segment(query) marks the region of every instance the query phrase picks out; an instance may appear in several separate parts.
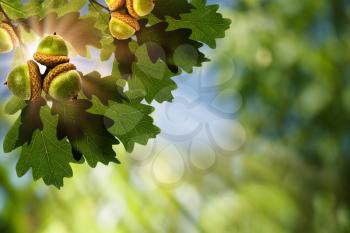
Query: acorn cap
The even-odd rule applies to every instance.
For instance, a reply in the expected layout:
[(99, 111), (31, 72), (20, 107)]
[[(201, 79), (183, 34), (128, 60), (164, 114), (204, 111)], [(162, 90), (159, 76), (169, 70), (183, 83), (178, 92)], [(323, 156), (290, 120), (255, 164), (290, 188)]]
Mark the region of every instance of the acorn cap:
[(49, 93), (49, 89), (52, 81), (59, 75), (65, 72), (71, 71), (72, 70), (76, 70), (76, 66), (70, 63), (65, 63), (57, 66), (50, 71), (45, 78), (43, 86), (43, 90), (47, 93)]
[(125, 0), (128, 2), (126, 3), (128, 11), (130, 15), (137, 19), (143, 16), (147, 15), (153, 10), (154, 6), (154, 4), (155, 0), (151, 0), (149, 3), (153, 4), (151, 5), (144, 6), (149, 8), (147, 12), (142, 12), (141, 14), (141, 9), (138, 10), (134, 2), (138, 0)]
[(16, 66), (9, 74), (5, 83), (8, 87), (12, 94), (24, 100), (33, 100), (41, 96), (41, 76), (39, 68), (37, 64), (33, 61), (27, 61), (27, 63), (20, 65)]
[(29, 71), (30, 78), (31, 92), (31, 100), (33, 100), (41, 96), (41, 89), (42, 91), (41, 84), (41, 75), (39, 67), (34, 61), (30, 60), (26, 62), (27, 63)]
[(60, 64), (64, 63), (68, 63), (70, 60), (68, 56), (62, 56), (46, 55), (42, 53), (38, 52), (36, 52), (33, 57), (34, 57), (34, 61), (35, 60), (41, 64), (46, 66), (49, 67), (54, 67)]
[(141, 30), (140, 29), (140, 26), (137, 20), (129, 15), (125, 13), (116, 12), (112, 12), (111, 15), (112, 17), (122, 21), (133, 28), (137, 31)]
[(0, 28), (1, 28), (7, 31), (9, 34), (13, 43), (13, 47), (14, 47), (18, 46), (19, 42), (19, 40), (15, 32), (11, 26), (9, 24), (5, 23), (0, 23)]
[(106, 1), (108, 6), (108, 7), (110, 11), (115, 11), (119, 9), (125, 5), (126, 1), (124, 0), (108, 0)]

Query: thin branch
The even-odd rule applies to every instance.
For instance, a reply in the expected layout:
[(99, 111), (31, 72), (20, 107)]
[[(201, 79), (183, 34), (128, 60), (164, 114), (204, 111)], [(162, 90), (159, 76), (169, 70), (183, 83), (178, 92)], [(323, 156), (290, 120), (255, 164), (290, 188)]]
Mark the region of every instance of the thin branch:
[(17, 37), (20, 44), (22, 46), (24, 45), (18, 31), (17, 30), (17, 29), (12, 22), (12, 21), (7, 14), (3, 9), (1, 3), (0, 6), (0, 13), (2, 13), (5, 18), (6, 21), (5, 22), (12, 28), (16, 35), (16, 37)]
[(92, 4), (95, 4), (108, 11), (109, 12), (110, 12), (109, 8), (103, 5), (96, 0), (90, 0), (88, 1)]

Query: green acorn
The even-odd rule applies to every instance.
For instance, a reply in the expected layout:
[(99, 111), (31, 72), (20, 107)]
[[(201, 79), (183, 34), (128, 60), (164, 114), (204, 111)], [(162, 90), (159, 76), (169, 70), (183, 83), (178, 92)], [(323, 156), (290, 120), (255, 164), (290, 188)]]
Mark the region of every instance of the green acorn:
[(19, 41), (14, 31), (11, 26), (6, 23), (0, 23), (0, 53), (7, 53), (13, 50), (19, 43)]
[(151, 13), (153, 10), (155, 6), (155, 0), (126, 0), (127, 4), (127, 7), (129, 14), (135, 18), (139, 18), (147, 15)]
[(35, 54), (34, 55), (34, 59), (41, 64), (51, 68), (57, 66), (57, 65), (69, 62), (68, 52), (68, 48), (63, 38), (55, 34), (44, 37), (39, 44), (39, 45)]
[(80, 74), (76, 71), (76, 67), (72, 64), (68, 63), (64, 63), (57, 66), (51, 70), (50, 70), (44, 80), (43, 86), (43, 90), (53, 98), (60, 101), (66, 101), (74, 99), (79, 93), (81, 89), (81, 81)]
[(111, 33), (114, 38), (121, 40), (125, 40), (131, 38), (135, 33), (135, 32), (140, 30), (140, 26), (136, 19), (135, 19), (127, 14), (118, 12), (114, 12), (110, 14), (112, 16), (109, 24), (109, 28)]
[(6, 84), (11, 92), (16, 96), (22, 99), (27, 100), (33, 100), (41, 96), (41, 76), (40, 71), (38, 65), (34, 61), (30, 60), (25, 64), (15, 67), (9, 74), (7, 78)]

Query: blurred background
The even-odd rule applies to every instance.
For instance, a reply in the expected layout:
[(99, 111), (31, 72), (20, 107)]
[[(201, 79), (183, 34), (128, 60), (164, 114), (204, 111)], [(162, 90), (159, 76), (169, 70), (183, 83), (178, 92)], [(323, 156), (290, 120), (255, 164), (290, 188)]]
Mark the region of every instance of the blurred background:
[[(156, 104), (155, 121), (162, 130), (162, 134), (146, 146), (138, 146), (132, 154), (126, 153), (122, 146), (116, 147), (122, 165), (99, 166), (95, 169), (73, 164), (74, 177), (65, 180), (65, 186), (60, 190), (45, 186), (42, 181), (32, 182), (31, 173), (22, 178), (17, 177), (14, 169), (19, 153), (7, 154), (0, 152), (0, 232), (8, 233), (41, 232), (45, 233), (146, 232), (226, 233), (335, 232), (350, 232), (350, 32), (350, 2), (346, 0), (217, 0), (208, 2), (220, 4), (221, 12), (233, 21), (225, 39), (219, 40), (217, 50), (203, 49), (212, 61), (188, 75), (182, 75), (176, 78), (179, 88), (174, 94), (174, 103)], [(107, 62), (101, 66), (96, 59), (86, 60), (78, 57), (74, 59), (79, 69), (86, 73), (96, 69), (107, 76), (112, 66)], [(1, 110), (0, 117), (1, 144), (4, 135), (15, 118), (4, 115)], [(0, 73), (2, 82), (10, 68), (12, 54), (1, 56)], [(1, 84), (0, 91), (0, 105), (4, 104), (9, 93)], [(92, 49), (91, 54), (98, 53)]]

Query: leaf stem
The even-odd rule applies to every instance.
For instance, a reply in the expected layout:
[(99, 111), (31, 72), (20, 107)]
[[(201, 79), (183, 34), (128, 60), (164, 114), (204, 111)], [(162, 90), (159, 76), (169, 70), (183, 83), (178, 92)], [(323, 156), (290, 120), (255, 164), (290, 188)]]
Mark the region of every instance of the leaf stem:
[(109, 8), (103, 5), (96, 0), (90, 0), (88, 1), (92, 4), (95, 4), (108, 11), (109, 12), (110, 12)]
[(24, 45), (18, 31), (17, 30), (16, 25), (15, 27), (12, 21), (5, 11), (4, 11), (2, 6), (0, 3), (0, 14), (4, 14), (3, 15), (5, 18), (5, 22), (12, 28), (15, 33), (18, 40), (21, 46), (23, 46)]

